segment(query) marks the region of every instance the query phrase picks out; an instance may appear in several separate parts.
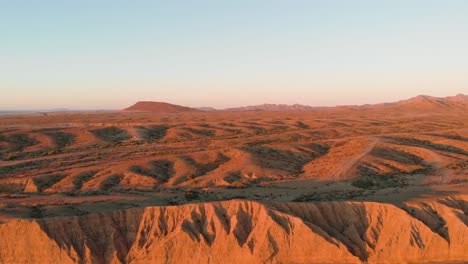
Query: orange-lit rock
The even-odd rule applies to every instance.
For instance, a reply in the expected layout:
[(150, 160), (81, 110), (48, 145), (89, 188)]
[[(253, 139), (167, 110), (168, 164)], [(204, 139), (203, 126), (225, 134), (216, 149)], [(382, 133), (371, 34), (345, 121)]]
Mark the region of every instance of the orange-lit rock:
[(66, 217), (48, 218), (35, 221), (15, 220), (0, 225), (0, 236), (5, 239), (0, 240), (0, 262), (5, 263), (208, 263), (394, 263), (440, 261), (468, 261), (468, 232), (466, 214), (466, 201), (461, 198), (443, 200), (439, 202), (404, 204), (404, 210), (394, 205), (368, 202), (280, 203), (264, 204), (240, 200), (162, 207), (151, 207), (143, 209), (134, 209), (77, 217)]

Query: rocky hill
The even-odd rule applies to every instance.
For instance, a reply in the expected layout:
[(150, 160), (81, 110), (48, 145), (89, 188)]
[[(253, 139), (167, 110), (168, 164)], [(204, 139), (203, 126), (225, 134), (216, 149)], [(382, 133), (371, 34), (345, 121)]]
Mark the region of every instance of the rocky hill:
[(183, 106), (176, 105), (163, 102), (141, 101), (123, 110), (128, 111), (153, 112), (166, 113), (177, 113), (181, 112), (198, 111), (195, 109)]

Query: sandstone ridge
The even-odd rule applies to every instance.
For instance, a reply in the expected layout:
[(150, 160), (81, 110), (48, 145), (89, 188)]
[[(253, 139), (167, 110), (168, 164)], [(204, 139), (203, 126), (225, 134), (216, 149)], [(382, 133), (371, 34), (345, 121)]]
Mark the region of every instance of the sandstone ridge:
[(31, 263), (39, 260), (45, 263), (365, 263), (393, 263), (443, 261), (468, 261), (467, 203), (465, 197), (451, 197), (436, 202), (418, 203), (409, 203), (399, 206), (388, 204), (368, 202), (279, 203), (265, 204), (241, 200), (193, 204), (179, 206), (151, 207), (110, 212), (77, 217), (61, 217), (36, 220), (14, 220), (0, 225), (0, 235), (9, 239), (0, 240), (0, 263)]

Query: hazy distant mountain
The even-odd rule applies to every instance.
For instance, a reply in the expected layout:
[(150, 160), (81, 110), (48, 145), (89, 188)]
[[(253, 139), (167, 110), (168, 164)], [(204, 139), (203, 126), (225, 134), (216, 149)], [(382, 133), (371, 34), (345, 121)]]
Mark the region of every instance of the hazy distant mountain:
[(280, 104), (263, 104), (261, 105), (251, 106), (232, 108), (224, 109), (227, 111), (281, 111), (300, 110), (310, 110), (315, 108), (313, 107), (304, 105), (296, 104), (292, 105)]
[(388, 108), (415, 109), (427, 110), (434, 109), (450, 109), (454, 108), (463, 109), (468, 109), (468, 95), (459, 94), (455, 96), (443, 97), (436, 97), (425, 95), (421, 95), (405, 100), (401, 100), (396, 102), (371, 105), (365, 105), (361, 107), (368, 108)]
[(468, 95), (461, 94), (457, 94), (459, 95), (453, 96), (445, 97), (446, 100), (453, 102), (468, 102)]
[(8, 115), (23, 114), (27, 114), (34, 113), (34, 111), (26, 110), (6, 110), (4, 111), (0, 111), (0, 115)]
[(193, 111), (197, 111), (196, 109), (183, 106), (176, 105), (163, 102), (141, 101), (123, 110), (128, 111), (153, 112), (166, 113), (175, 113)]
[[(441, 109), (468, 109), (468, 95), (460, 94), (455, 96), (441, 97), (436, 97), (425, 95), (420, 95), (409, 99), (386, 103), (376, 104), (369, 104), (358, 106), (346, 105), (348, 106), (337, 106), (336, 109), (383, 109), (388, 108), (405, 110), (406, 109), (426, 110)], [(216, 109), (209, 107), (205, 107), (193, 108), (161, 102), (141, 101), (123, 110), (130, 111), (155, 112), (166, 113), (174, 113), (192, 111), (216, 111)], [(292, 105), (282, 104), (264, 104), (259, 105), (231, 108), (224, 109), (224, 111), (304, 111), (321, 109), (325, 107), (314, 107), (306, 105), (296, 104)]]
[[(358, 106), (346, 105), (348, 106), (338, 106), (335, 108), (346, 109), (354, 109), (358, 108), (360, 109), (364, 108), (369, 109), (391, 108), (431, 110), (429, 109), (448, 109), (452, 108), (461, 109), (468, 109), (468, 95), (458, 94), (459, 95), (446, 97), (443, 98), (424, 95), (420, 95), (409, 99), (393, 102), (378, 104), (369, 104)], [(301, 110), (305, 111), (324, 108), (322, 107), (315, 107), (297, 104), (292, 105), (280, 104), (264, 104), (260, 105), (224, 109), (227, 111), (280, 111)]]
[(58, 108), (54, 109), (48, 109), (30, 110), (0, 110), (0, 115), (22, 114), (29, 114), (46, 113), (65, 112), (69, 112), (78, 111), (76, 110), (72, 110), (65, 108)]
[(197, 109), (195, 110), (206, 111), (216, 111), (217, 109), (210, 107), (198, 107), (194, 109)]

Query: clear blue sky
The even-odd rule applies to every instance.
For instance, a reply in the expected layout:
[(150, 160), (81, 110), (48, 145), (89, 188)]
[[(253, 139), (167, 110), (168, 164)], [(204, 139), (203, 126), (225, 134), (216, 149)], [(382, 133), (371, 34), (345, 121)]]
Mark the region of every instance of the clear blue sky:
[(313, 105), (361, 104), (398, 100), (420, 94), (442, 96), (468, 93), (468, 0), (327, 0), (317, 1), (271, 0), (199, 1), (115, 0), (0, 0), (0, 109), (30, 109), (64, 107), (78, 109), (119, 109), (140, 100), (166, 101), (183, 105), (225, 107), (266, 103), (299, 103)]

